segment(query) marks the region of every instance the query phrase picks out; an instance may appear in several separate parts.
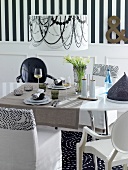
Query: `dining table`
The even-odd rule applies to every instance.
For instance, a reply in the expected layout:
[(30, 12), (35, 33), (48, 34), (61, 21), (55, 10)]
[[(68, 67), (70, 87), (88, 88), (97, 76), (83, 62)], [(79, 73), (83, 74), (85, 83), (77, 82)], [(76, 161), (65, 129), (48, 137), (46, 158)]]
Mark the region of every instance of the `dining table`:
[(107, 116), (106, 112), (109, 110), (128, 110), (128, 103), (118, 103), (112, 102), (107, 100), (106, 93), (104, 93), (104, 88), (102, 87), (96, 87), (96, 94), (97, 100), (95, 101), (86, 100), (79, 98), (80, 95), (75, 93), (74, 87), (73, 86), (66, 90), (65, 89), (59, 90), (59, 95), (58, 99), (52, 100), (51, 97), (51, 92), (52, 88), (46, 88), (45, 96), (49, 97), (49, 103), (45, 104), (42, 104), (38, 105), (34, 103), (30, 104), (25, 104), (24, 100), (31, 97), (32, 95), (33, 94), (37, 92), (38, 87), (39, 87), (37, 83), (30, 83), (33, 87), (33, 91), (25, 91), (24, 88), (26, 84), (21, 85), (18, 89), (22, 90), (23, 94), (18, 96), (14, 95), (13, 91), (0, 99), (0, 107), (7, 107), (23, 109), (32, 109), (34, 113), (37, 125), (45, 125), (55, 127), (62, 127), (67, 128), (78, 129), (79, 125), (79, 117), (80, 109), (87, 112), (90, 116), (91, 126), (94, 131), (95, 129), (95, 122), (93, 114), (93, 111), (104, 111), (105, 120), (106, 126), (106, 134), (108, 134)]

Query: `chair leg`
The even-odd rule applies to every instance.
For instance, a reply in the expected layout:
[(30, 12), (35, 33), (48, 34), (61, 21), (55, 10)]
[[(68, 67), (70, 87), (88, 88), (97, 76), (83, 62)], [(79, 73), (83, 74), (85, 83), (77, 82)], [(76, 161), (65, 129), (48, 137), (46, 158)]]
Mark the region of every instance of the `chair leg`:
[(108, 170), (108, 162), (105, 162), (105, 170)]
[(112, 170), (112, 166), (111, 162), (105, 162), (105, 170)]
[(93, 158), (95, 166), (95, 170), (98, 170), (97, 160), (97, 156), (93, 155)]
[(127, 164), (124, 164), (123, 166), (123, 170), (127, 170)]
[(79, 144), (77, 144), (76, 149), (76, 154), (77, 152), (76, 158), (77, 156), (77, 163), (76, 161), (77, 165), (77, 170), (82, 170), (82, 166), (83, 160), (82, 162), (83, 156), (83, 151), (82, 147), (79, 147)]

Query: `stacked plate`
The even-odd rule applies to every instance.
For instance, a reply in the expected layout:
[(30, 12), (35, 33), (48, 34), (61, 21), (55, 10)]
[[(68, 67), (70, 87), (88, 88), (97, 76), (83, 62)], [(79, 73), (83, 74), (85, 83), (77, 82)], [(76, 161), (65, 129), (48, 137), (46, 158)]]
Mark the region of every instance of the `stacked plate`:
[(47, 96), (46, 96), (41, 100), (35, 100), (31, 97), (30, 97), (26, 99), (24, 99), (24, 103), (26, 104), (35, 105), (42, 105), (47, 104), (51, 102), (51, 99)]
[(67, 86), (67, 87), (60, 85), (62, 86), (56, 86), (58, 85), (50, 84), (52, 85), (48, 85), (49, 90), (50, 89), (53, 89), (62, 90), (68, 89), (72, 86)]

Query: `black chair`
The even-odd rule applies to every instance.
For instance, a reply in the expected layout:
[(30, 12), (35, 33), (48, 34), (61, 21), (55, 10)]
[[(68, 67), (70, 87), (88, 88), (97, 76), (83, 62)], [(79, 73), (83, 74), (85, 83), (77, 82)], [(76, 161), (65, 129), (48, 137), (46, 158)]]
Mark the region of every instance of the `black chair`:
[(52, 76), (47, 74), (47, 69), (45, 64), (41, 59), (33, 57), (29, 58), (28, 58), (24, 60), (21, 66), (20, 71), (20, 76), (17, 77), (16, 80), (19, 84), (20, 80), (21, 79), (23, 83), (28, 82), (35, 82), (39, 81), (34, 77), (34, 72), (35, 68), (41, 68), (42, 70), (42, 78), (39, 79), (40, 83), (44, 83), (45, 82), (47, 77), (53, 79), (54, 81), (54, 83), (57, 79)]

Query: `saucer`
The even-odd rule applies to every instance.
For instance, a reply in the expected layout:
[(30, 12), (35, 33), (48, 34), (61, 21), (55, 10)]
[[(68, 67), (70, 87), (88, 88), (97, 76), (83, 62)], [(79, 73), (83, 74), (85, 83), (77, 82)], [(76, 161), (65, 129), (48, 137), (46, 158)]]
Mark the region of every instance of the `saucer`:
[[(28, 105), (44, 105), (49, 103), (53, 100), (49, 98), (47, 100), (43, 100), (39, 102), (32, 102), (27, 99), (24, 99), (23, 102)], [(30, 98), (29, 97), (29, 99), (30, 99)]]
[(40, 100), (35, 100), (31, 97), (30, 97), (26, 99), (28, 102), (35, 103), (39, 103), (47, 101), (50, 99), (48, 96), (44, 96), (44, 98)]
[(71, 88), (71, 86), (66, 86), (68, 87), (62, 86), (57, 86), (53, 84), (49, 85), (48, 84), (48, 89), (52, 89), (63, 90)]

